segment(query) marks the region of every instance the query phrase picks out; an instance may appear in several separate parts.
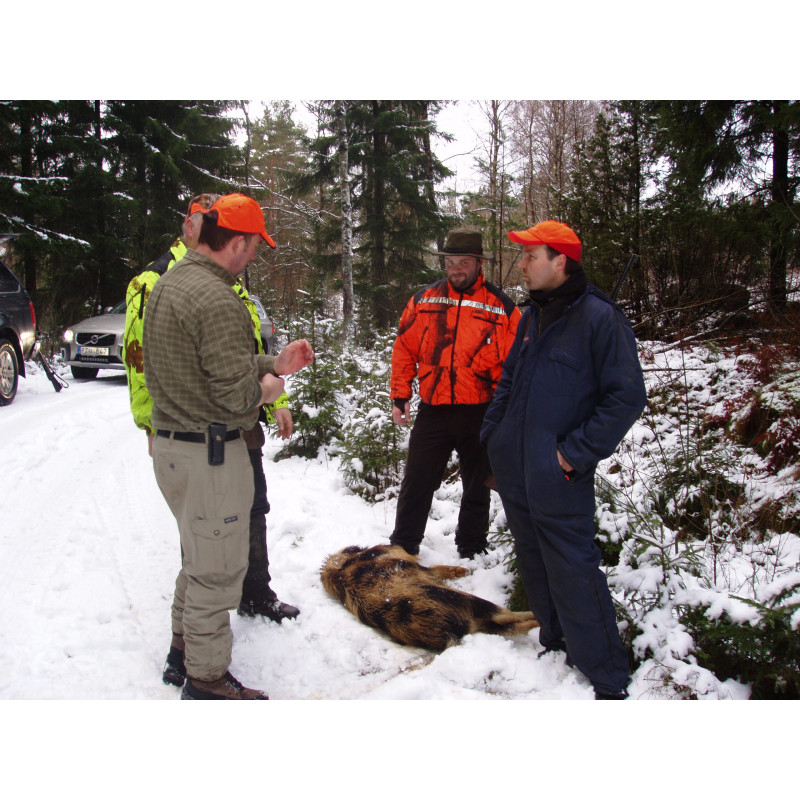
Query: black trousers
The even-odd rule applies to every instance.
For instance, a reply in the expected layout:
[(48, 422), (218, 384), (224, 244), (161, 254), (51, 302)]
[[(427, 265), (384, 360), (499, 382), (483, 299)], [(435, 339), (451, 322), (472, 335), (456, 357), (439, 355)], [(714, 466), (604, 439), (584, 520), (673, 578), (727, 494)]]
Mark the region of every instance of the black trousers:
[(269, 560), (267, 546), (267, 537), (266, 514), (271, 510), (267, 497), (267, 489), (262, 450), (258, 449), (247, 449), (253, 469), (254, 483), (254, 500), (250, 512), (249, 545), (248, 568), (243, 581), (242, 594), (242, 602), (270, 602), (278, 597), (270, 585)]
[(463, 492), (456, 533), (456, 544), (459, 549), (478, 551), (486, 545), (489, 520), (490, 490), (484, 483), (491, 473), (486, 450), (480, 445), (479, 434), (488, 404), (464, 405), (433, 405), (420, 403), (410, 438), (406, 468), (398, 499), (394, 532), (390, 538), (391, 542), (405, 547), (413, 552), (422, 543), (434, 493), (441, 484), (447, 464), (454, 449), (458, 456)]

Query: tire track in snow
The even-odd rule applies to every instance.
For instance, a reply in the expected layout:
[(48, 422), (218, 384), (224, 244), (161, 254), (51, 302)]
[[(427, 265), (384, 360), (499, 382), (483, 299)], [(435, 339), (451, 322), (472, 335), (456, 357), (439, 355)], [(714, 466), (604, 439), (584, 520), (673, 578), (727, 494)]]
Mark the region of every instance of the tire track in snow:
[[(149, 696), (164, 696), (159, 678), (169, 636), (169, 600), (174, 574), (166, 577), (175, 555), (164, 530), (163, 515), (175, 526), (154, 482), (144, 434), (132, 422), (124, 376), (72, 385), (61, 393), (43, 392), (34, 384), (27, 394), (20, 393), (11, 407), (22, 413), (0, 416), (0, 439), (6, 464), (4, 502), (13, 520), (26, 519), (21, 529), (4, 531), (0, 541), (0, 556), (11, 577), (0, 585), (0, 603), (22, 609), (12, 624), (3, 622), (5, 647), (0, 654), (0, 674), (14, 675), (15, 669), (3, 669), (4, 662), (28, 664), (24, 687), (0, 681), (0, 696), (65, 697), (56, 674), (62, 673), (64, 684), (79, 687), (80, 697), (142, 696), (141, 685), (154, 687)], [(126, 687), (118, 678), (144, 669), (148, 677)], [(155, 642), (156, 631), (166, 631), (164, 641)], [(96, 674), (103, 675), (102, 685), (97, 685)], [(33, 408), (36, 424), (29, 425)], [(137, 659), (136, 670), (127, 661)]]

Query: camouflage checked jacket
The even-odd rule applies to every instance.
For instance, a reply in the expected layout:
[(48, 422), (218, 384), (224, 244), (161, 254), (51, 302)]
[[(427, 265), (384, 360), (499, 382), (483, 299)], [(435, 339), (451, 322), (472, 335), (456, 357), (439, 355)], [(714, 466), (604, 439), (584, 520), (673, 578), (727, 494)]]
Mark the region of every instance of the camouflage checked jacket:
[(411, 399), (414, 379), (418, 380), (420, 399), (425, 403), (436, 405), (489, 403), (500, 378), (503, 362), (512, 345), (521, 313), (510, 298), (479, 274), (474, 284), (463, 292), (455, 290), (445, 278), (419, 290), (409, 301), (401, 317), (398, 335), (393, 348), (390, 387), (391, 399)]

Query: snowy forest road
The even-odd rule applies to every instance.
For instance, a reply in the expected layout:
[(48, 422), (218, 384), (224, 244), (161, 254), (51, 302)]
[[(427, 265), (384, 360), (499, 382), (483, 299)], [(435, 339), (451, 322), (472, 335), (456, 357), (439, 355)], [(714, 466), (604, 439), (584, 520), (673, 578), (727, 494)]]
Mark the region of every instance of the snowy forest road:
[[(162, 645), (142, 648), (145, 630), (160, 621), (170, 602), (168, 575), (177, 569), (170, 515), (161, 502), (153, 476), (146, 469), (148, 458), (144, 435), (133, 426), (128, 408), (125, 375), (103, 372), (97, 381), (75, 382), (58, 394), (32, 374), (22, 385), (16, 401), (0, 415), (4, 473), (3, 532), (0, 538), (3, 569), (0, 597), (7, 624), (13, 620), (14, 629), (3, 635), (6, 645), (0, 653), (0, 696), (50, 698), (79, 697), (131, 697), (131, 682), (120, 680), (136, 662), (137, 669), (154, 669), (163, 661)], [(153, 683), (145, 697), (168, 696), (157, 683)], [(27, 383), (37, 383), (42, 392), (27, 393)]]

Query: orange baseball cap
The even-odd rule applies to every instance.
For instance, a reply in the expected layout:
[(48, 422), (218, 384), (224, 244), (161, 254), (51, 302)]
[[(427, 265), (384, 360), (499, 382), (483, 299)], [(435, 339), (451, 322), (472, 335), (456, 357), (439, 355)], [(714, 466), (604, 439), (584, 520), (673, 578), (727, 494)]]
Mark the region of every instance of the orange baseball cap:
[(209, 208), (203, 208), (201, 204), (195, 202), (190, 209), (190, 214), (201, 210), (204, 214), (212, 210), (218, 213), (217, 226), (244, 233), (255, 233), (260, 234), (270, 247), (275, 248), (276, 244), (266, 230), (263, 212), (255, 200), (242, 194), (234, 193), (220, 196)]
[(211, 207), (216, 200), (219, 199), (220, 195), (213, 193), (204, 193), (199, 195), (194, 196), (190, 202), (188, 211), (186, 215), (187, 218), (198, 212), (203, 212)]
[(582, 251), (582, 245), (580, 240), (573, 230), (563, 223), (552, 220), (546, 220), (524, 231), (512, 231), (507, 234), (511, 241), (525, 245), (537, 245), (544, 244), (549, 246), (579, 263)]

